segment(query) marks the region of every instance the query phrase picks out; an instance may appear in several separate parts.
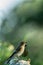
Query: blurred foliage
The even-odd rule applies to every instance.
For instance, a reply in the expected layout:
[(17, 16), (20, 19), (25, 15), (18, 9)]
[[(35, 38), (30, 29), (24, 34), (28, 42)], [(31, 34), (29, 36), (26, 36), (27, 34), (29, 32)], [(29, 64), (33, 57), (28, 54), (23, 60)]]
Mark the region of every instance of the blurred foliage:
[[(7, 30), (7, 32), (7, 33), (5, 33), (3, 33), (3, 38), (6, 38), (2, 41), (0, 41), (0, 65), (2, 64), (3, 65), (4, 61), (11, 55), (14, 49), (14, 45), (16, 47), (18, 45), (20, 41), (27, 41), (28, 42), (27, 45), (28, 45), (27, 50), (28, 48), (28, 53), (27, 57), (20, 57), (23, 59), (27, 60), (29, 57), (31, 60), (31, 65), (43, 65), (43, 0), (36, 0), (28, 1), (29, 0), (26, 1), (20, 5), (18, 6), (14, 9), (12, 11), (8, 16), (6, 20), (6, 24), (4, 21), (2, 28), (2, 32), (3, 30), (4, 29), (4, 31), (5, 32), (6, 32), (5, 30)], [(5, 28), (9, 27), (7, 28), (9, 29), (5, 29), (4, 28)]]
[(10, 54), (11, 56), (13, 49), (14, 51), (14, 46), (8, 42), (4, 42), (0, 41), (0, 64), (3, 64), (5, 61), (5, 59), (6, 61), (9, 56)]

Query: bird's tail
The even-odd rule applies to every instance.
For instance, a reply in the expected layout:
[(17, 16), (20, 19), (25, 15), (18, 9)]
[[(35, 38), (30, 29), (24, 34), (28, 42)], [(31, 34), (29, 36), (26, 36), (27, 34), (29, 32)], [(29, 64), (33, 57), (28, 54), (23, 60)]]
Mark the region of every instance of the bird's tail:
[(11, 59), (10, 58), (6, 60), (4, 64), (8, 64), (9, 63)]
[(5, 64), (8, 64), (13, 57), (15, 53), (15, 51), (5, 62)]

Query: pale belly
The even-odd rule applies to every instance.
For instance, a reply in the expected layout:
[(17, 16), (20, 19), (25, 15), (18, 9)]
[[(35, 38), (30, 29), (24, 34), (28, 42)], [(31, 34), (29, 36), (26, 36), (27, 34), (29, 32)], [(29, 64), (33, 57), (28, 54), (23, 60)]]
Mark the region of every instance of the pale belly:
[(23, 53), (25, 48), (23, 47), (22, 46), (21, 52), (20, 50), (17, 54), (17, 56), (21, 56)]

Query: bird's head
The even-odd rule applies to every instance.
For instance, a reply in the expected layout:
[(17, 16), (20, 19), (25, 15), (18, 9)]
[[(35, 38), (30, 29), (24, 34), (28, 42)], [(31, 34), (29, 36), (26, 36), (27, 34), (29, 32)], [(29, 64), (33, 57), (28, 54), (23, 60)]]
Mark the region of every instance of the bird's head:
[(26, 45), (27, 42), (22, 41), (21, 44), (21, 46), (25, 46), (26, 48), (27, 44)]

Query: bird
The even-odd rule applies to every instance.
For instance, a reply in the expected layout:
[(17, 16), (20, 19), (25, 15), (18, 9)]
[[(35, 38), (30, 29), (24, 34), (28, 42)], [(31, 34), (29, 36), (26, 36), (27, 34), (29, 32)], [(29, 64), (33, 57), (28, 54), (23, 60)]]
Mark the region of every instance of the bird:
[(9, 63), (11, 59), (15, 56), (19, 57), (23, 54), (25, 49), (27, 45), (26, 43), (28, 43), (23, 41), (21, 42), (20, 43), (16, 49), (14, 51), (11, 56), (7, 59), (6, 63)]

